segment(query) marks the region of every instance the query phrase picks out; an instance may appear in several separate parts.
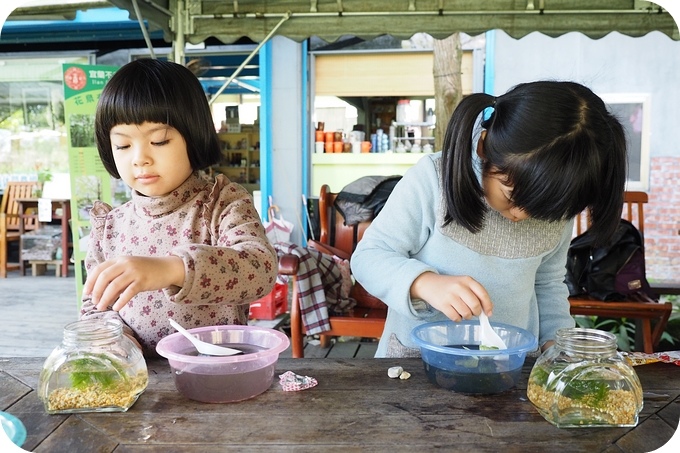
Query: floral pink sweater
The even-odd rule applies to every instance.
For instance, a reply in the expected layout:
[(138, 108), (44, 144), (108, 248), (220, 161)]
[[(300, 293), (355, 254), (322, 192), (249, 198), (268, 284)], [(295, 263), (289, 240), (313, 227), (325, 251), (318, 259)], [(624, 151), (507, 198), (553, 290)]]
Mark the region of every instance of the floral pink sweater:
[(96, 202), (91, 212), (92, 228), (86, 260), (87, 272), (109, 258), (122, 255), (155, 256), (175, 255), (184, 259), (186, 278), (183, 286), (139, 293), (119, 312), (97, 310), (86, 296), (83, 301), (80, 318), (105, 317), (119, 317), (132, 331), (144, 349), (146, 355), (154, 355), (156, 343), (174, 331), (167, 319), (171, 317), (187, 328), (215, 325), (247, 324), (249, 303), (268, 294), (273, 287), (277, 276), (277, 255), (268, 241), (249, 192), (220, 174), (213, 183), (193, 175), (173, 192), (165, 197), (149, 198), (134, 192), (130, 201), (115, 209), (103, 202)]

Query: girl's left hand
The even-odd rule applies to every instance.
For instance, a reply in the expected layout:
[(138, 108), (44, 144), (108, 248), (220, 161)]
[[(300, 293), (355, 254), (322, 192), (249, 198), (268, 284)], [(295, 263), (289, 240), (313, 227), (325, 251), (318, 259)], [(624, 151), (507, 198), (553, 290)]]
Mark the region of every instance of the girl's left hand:
[(184, 264), (181, 258), (174, 256), (156, 257), (123, 256), (108, 260), (98, 265), (90, 272), (83, 288), (83, 295), (91, 295), (93, 303), (100, 312), (109, 309), (119, 311), (139, 292), (163, 289), (172, 286), (183, 286), (185, 277)]

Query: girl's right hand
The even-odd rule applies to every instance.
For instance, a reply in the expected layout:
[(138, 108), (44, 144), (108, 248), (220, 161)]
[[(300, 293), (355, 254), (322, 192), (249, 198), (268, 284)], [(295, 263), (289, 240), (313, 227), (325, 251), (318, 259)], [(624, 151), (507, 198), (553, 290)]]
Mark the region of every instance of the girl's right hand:
[(453, 276), (441, 275), (431, 272), (426, 272), (417, 277), (411, 286), (410, 293), (412, 299), (422, 299), (454, 321), (459, 321), (463, 319), (469, 319), (480, 314), (482, 310), (490, 317), (492, 313), (493, 304), (486, 290), (479, 282), (468, 276)]
[(99, 264), (88, 273), (87, 279), (83, 287), (83, 294), (91, 296), (92, 302), (98, 310), (103, 311), (110, 309), (120, 311), (138, 292), (160, 290), (174, 285), (181, 287), (184, 281), (184, 263), (180, 257), (170, 255), (161, 257), (121, 256), (107, 260)]

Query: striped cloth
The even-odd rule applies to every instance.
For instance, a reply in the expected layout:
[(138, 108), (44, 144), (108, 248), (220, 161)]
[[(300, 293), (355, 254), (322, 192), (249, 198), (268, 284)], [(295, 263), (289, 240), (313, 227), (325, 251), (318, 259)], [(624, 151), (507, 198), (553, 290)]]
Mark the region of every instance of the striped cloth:
[[(320, 334), (330, 329), (329, 314), (340, 314), (348, 312), (356, 305), (356, 301), (346, 295), (347, 281), (343, 289), (343, 274), (342, 265), (339, 258), (324, 254), (314, 249), (302, 247), (296, 244), (283, 242), (273, 244), (279, 256), (286, 254), (292, 254), (299, 257), (299, 266), (297, 276), (297, 282), (302, 321), (308, 335)], [(350, 277), (345, 273), (345, 281)], [(344, 265), (349, 265), (345, 260)]]

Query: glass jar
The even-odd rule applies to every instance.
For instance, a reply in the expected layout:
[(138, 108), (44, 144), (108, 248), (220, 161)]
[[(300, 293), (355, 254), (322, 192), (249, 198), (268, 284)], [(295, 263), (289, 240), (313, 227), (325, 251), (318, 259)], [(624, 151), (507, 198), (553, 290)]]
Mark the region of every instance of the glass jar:
[(53, 350), (44, 363), (39, 380), (38, 394), (49, 414), (87, 412), (123, 412), (128, 410), (146, 388), (148, 381), (148, 371), (141, 351), (130, 338), (123, 334), (123, 324), (117, 319), (95, 319), (75, 321), (64, 328), (62, 343)]
[(594, 329), (576, 328), (558, 329), (554, 345), (543, 353), (537, 360), (530, 373), (527, 391), (527, 396), (545, 419), (560, 428), (573, 427), (619, 427), (636, 426), (638, 422), (638, 415), (643, 406), (642, 388), (637, 375), (626, 359), (617, 351), (615, 334)]

